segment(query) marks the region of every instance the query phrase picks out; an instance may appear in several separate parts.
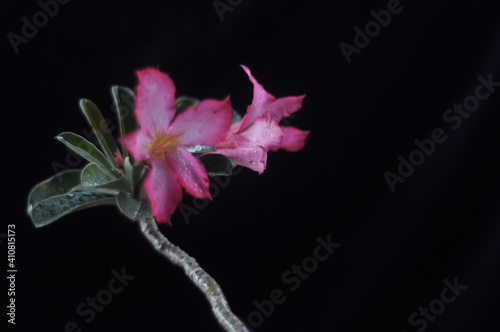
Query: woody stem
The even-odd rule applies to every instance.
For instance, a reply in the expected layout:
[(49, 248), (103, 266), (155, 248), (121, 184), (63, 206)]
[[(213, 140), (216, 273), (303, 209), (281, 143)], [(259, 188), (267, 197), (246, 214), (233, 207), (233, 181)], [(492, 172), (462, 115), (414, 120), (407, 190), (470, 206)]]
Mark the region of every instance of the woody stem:
[(147, 218), (139, 221), (141, 231), (150, 242), (156, 250), (174, 264), (183, 268), (186, 274), (192, 281), (205, 295), (211, 305), (214, 314), (217, 320), (224, 329), (229, 332), (248, 332), (250, 331), (240, 319), (232, 312), (220, 286), (209, 274), (200, 267), (197, 261), (177, 246), (170, 242), (161, 232), (158, 228), (154, 218)]

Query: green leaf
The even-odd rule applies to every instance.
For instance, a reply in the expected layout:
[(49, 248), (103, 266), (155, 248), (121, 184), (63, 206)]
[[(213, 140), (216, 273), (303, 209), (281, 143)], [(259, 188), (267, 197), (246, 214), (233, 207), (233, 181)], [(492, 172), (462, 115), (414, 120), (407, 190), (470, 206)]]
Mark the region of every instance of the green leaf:
[(94, 186), (89, 186), (81, 185), (72, 189), (75, 191), (90, 191), (94, 192), (107, 193), (111, 194), (116, 195), (121, 191), (129, 191), (130, 189), (128, 183), (124, 177), (120, 177), (120, 178), (104, 183)]
[(197, 154), (202, 153), (211, 152), (215, 151), (215, 148), (213, 146), (203, 145), (196, 145), (194, 146), (184, 146), (184, 148), (193, 154)]
[(207, 171), (209, 176), (230, 176), (232, 173), (233, 165), (230, 159), (220, 154), (206, 154), (198, 157), (205, 167)]
[(98, 165), (94, 163), (90, 163), (82, 170), (81, 177), (81, 186), (97, 186), (104, 183), (108, 182), (114, 179), (114, 177), (112, 177), (107, 173), (101, 170), (101, 169)]
[(90, 163), (82, 170), (81, 177), (81, 186), (75, 187), (74, 190), (85, 191), (91, 190), (98, 191), (102, 188), (102, 192), (113, 192), (117, 193), (124, 190), (130, 190), (130, 188), (125, 177), (119, 177), (118, 179), (112, 178), (106, 173), (101, 170), (96, 164)]
[(232, 112), (232, 124), (239, 123), (237, 122), (241, 121), (242, 117), (237, 111), (233, 109)]
[(86, 208), (95, 206), (112, 204), (116, 202), (116, 197), (108, 193), (90, 192), (71, 192), (66, 194), (58, 195), (50, 197), (40, 202), (33, 207), (31, 215), (33, 223), (37, 227), (42, 227), (72, 212)]
[(129, 157), (125, 157), (124, 160), (124, 165), (125, 175), (128, 183), (131, 190), (131, 192), (133, 192), (135, 187), (134, 171), (134, 167), (131, 162)]
[(121, 212), (125, 214), (129, 219), (134, 220), (138, 220), (150, 217), (154, 216), (150, 207), (149, 200), (145, 197), (134, 198), (130, 193), (126, 192), (120, 192), (116, 199), (117, 204)]
[(115, 166), (113, 162), (106, 157), (96, 146), (84, 138), (76, 134), (69, 132), (60, 133), (56, 138), (72, 150), (90, 162), (94, 163), (105, 172), (112, 177), (116, 177), (121, 175), (120, 170)]
[(61, 194), (66, 193), (76, 186), (80, 184), (80, 176), (81, 170), (70, 170), (56, 174), (56, 175), (36, 185), (31, 191), (28, 198), (27, 212), (31, 217), (32, 210), (35, 205), (44, 200), (52, 196)]
[(81, 99), (79, 103), (81, 109), (93, 131), (98, 140), (102, 150), (108, 158), (108, 159), (113, 160), (115, 156), (115, 152), (117, 151), (117, 146), (114, 138), (102, 114), (95, 104), (89, 100), (85, 99)]
[[(135, 103), (135, 96), (134, 92), (130, 89), (126, 87), (118, 86), (113, 86), (111, 89), (113, 98), (114, 106), (118, 116), (120, 128), (120, 137), (123, 137), (127, 134), (134, 131), (138, 128), (134, 113)], [(122, 153), (124, 158), (128, 157), (128, 152), (123, 146)]]
[(144, 178), (147, 171), (145, 164), (132, 165), (129, 157), (124, 159), (124, 166), (126, 174), (126, 178), (132, 193), (135, 193), (136, 189), (139, 188)]
[(196, 106), (200, 101), (196, 98), (187, 96), (181, 96), (176, 99), (176, 114), (179, 114), (186, 110), (187, 108)]

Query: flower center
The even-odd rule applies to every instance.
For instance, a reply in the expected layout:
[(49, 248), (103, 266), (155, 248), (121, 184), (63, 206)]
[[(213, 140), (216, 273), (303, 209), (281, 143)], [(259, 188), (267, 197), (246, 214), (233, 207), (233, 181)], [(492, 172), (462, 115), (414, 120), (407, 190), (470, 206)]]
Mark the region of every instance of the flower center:
[(148, 148), (149, 153), (159, 159), (163, 160), (166, 152), (176, 151), (178, 146), (179, 138), (177, 135), (156, 134), (153, 138), (152, 142)]

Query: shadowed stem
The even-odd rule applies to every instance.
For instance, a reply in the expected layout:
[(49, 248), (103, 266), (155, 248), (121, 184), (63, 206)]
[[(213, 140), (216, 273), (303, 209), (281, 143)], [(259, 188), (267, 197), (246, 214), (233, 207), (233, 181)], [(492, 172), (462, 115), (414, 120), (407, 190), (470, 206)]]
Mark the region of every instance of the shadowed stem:
[(139, 221), (141, 230), (145, 236), (151, 243), (155, 249), (173, 263), (183, 268), (186, 274), (193, 282), (205, 295), (212, 306), (212, 310), (217, 320), (226, 331), (237, 332), (248, 332), (250, 331), (244, 324), (231, 310), (222, 290), (216, 281), (205, 271), (200, 267), (197, 261), (177, 246), (171, 243), (161, 232), (158, 228), (154, 218), (147, 218)]

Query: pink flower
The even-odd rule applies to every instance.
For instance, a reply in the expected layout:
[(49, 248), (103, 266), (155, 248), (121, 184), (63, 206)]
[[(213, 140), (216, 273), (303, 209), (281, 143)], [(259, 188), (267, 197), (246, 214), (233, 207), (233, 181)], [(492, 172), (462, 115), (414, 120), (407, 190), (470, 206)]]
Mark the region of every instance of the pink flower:
[(112, 160), (114, 164), (120, 168), (124, 169), (124, 162), (123, 157), (120, 150), (118, 148), (115, 153), (115, 158)]
[(169, 76), (153, 68), (148, 68), (137, 72), (139, 82), (136, 91), (137, 95), (135, 113), (140, 129), (123, 137), (122, 142), (137, 161), (147, 161), (151, 167), (144, 182), (144, 187), (157, 222), (170, 224), (170, 218), (182, 199), (182, 188), (188, 193), (198, 198), (210, 198), (208, 174), (202, 163), (182, 146), (201, 145), (215, 146), (224, 138), (231, 125), (231, 107), (229, 98), (222, 101), (209, 99), (201, 101), (197, 106), (189, 108), (175, 117), (176, 110), (175, 101), (175, 85)]
[(302, 106), (302, 101), (306, 95), (285, 97), (276, 99), (273, 95), (269, 94), (255, 79), (248, 68), (242, 64), (242, 67), (249, 77), (254, 86), (254, 90), (252, 104), (248, 107), (245, 115), (240, 122), (232, 125), (227, 136), (215, 147), (217, 151), (215, 153), (223, 154), (238, 164), (249, 168), (261, 174), (265, 170), (267, 159), (267, 152), (270, 150), (275, 151), (281, 148), (288, 151), (298, 151), (304, 147), (309, 132), (300, 130), (294, 127), (279, 126), (279, 122), (285, 117), (289, 116), (299, 110)]

